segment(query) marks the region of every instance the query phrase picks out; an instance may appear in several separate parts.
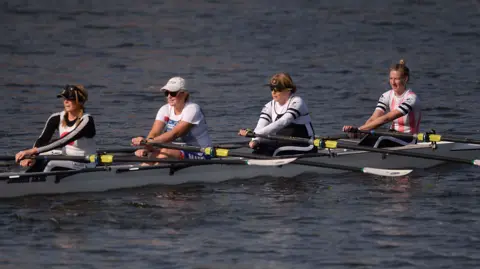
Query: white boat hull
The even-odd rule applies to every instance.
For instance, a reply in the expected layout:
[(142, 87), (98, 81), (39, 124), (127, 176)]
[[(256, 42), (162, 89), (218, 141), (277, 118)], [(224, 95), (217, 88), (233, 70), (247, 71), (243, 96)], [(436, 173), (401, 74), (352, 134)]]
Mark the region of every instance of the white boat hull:
[[(190, 167), (176, 171), (171, 176), (169, 168), (121, 172), (117, 169), (136, 167), (136, 165), (122, 165), (110, 166), (111, 170), (76, 174), (67, 176), (56, 182), (57, 176), (49, 176), (40, 181), (35, 182), (27, 178), (23, 179), (3, 180), (0, 190), (0, 198), (16, 197), (37, 194), (56, 194), (78, 192), (99, 192), (117, 189), (139, 187), (151, 185), (173, 185), (198, 182), (203, 183), (215, 183), (233, 179), (246, 179), (260, 176), (281, 177), (293, 177), (303, 173), (331, 174), (348, 172), (348, 171), (292, 164), (285, 165), (281, 167), (266, 166), (217, 165), (205, 165)], [(322, 157), (308, 158), (309, 161), (347, 165), (358, 167), (365, 167), (389, 169), (424, 169), (439, 165), (442, 161), (391, 155), (385, 156), (379, 153), (354, 151), (339, 151), (337, 157)], [(441, 142), (436, 150), (432, 150), (427, 143), (406, 146), (397, 149), (445, 156), (472, 159), (480, 157), (480, 145), (465, 145), (453, 143)]]

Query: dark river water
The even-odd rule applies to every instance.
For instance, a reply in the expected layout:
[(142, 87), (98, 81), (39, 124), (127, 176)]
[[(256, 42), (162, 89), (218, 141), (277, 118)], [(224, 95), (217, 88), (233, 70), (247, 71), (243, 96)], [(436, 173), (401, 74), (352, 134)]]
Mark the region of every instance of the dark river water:
[[(0, 154), (12, 154), (33, 144), (49, 114), (62, 110), (62, 102), (54, 97), (64, 84), (81, 83), (89, 90), (88, 112), (94, 116), (97, 127), (97, 142), (101, 147), (128, 146), (130, 138), (147, 133), (164, 98), (157, 89), (173, 76), (180, 75), (188, 80), (192, 99), (201, 105), (208, 118), (210, 131), (215, 141), (239, 140), (235, 132), (240, 128), (254, 127), (261, 108), (270, 98), (269, 90), (263, 86), (272, 74), (283, 71), (290, 73), (309, 107), (317, 135), (338, 134), (344, 124), (361, 125), (372, 112), (381, 93), (388, 89), (388, 67), (403, 58), (411, 70), (411, 87), (418, 94), (423, 106), (422, 130), (434, 129), (440, 133), (479, 137), (480, 91), (480, 2), (476, 0), (439, 1), (391, 0), (286, 1), (282, 0), (232, 1), (143, 0), (131, 1), (58, 1), (0, 1)], [(265, 178), (181, 187), (163, 186), (99, 193), (41, 196), (0, 201), (0, 268), (308, 268), (477, 268), (480, 263), (480, 177), (478, 168), (465, 166), (447, 166), (418, 173), (403, 179), (383, 179), (354, 173), (337, 176), (306, 175), (295, 178)]]

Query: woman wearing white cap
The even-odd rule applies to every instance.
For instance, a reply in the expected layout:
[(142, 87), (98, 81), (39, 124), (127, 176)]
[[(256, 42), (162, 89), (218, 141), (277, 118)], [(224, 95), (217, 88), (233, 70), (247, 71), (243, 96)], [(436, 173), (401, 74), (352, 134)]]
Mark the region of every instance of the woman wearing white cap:
[[(186, 83), (184, 79), (180, 77), (174, 77), (169, 80), (165, 86), (161, 88), (167, 98), (167, 103), (159, 109), (154, 123), (146, 139), (148, 142), (170, 143), (174, 141), (178, 138), (188, 145), (203, 147), (208, 147), (212, 145), (204, 115), (199, 105), (189, 101), (189, 94), (186, 89)], [(135, 156), (145, 156), (150, 152), (153, 157), (162, 158), (171, 157), (179, 159), (206, 159), (205, 153), (189, 152), (179, 150), (162, 148), (158, 150), (148, 149), (140, 149), (135, 152)], [(139, 146), (145, 139), (144, 137), (137, 137), (132, 139), (132, 145)]]
[[(66, 85), (61, 93), (57, 95), (57, 98), (63, 98), (64, 111), (52, 114), (47, 121), (41, 134), (31, 149), (21, 151), (16, 154), (16, 160), (20, 165), (25, 167), (32, 166), (28, 171), (42, 170), (46, 172), (51, 170), (55, 167), (60, 167), (70, 169), (81, 169), (90, 166), (83, 163), (79, 163), (71, 161), (61, 160), (49, 161), (46, 165), (42, 162), (37, 163), (32, 159), (24, 159), (24, 157), (49, 152), (55, 149), (62, 149), (62, 154), (72, 156), (83, 156), (92, 154), (96, 154), (96, 144), (94, 138), (96, 134), (95, 124), (91, 115), (85, 113), (85, 103), (88, 98), (88, 94), (85, 88), (81, 85)], [(53, 135), (57, 130), (61, 138), (50, 142)]]

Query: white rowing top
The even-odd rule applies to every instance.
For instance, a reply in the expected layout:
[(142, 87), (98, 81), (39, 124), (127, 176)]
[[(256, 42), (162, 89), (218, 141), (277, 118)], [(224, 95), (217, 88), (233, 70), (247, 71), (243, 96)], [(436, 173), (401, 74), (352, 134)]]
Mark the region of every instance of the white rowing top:
[(212, 144), (208, 131), (208, 128), (204, 114), (201, 109), (199, 105), (195, 103), (187, 102), (184, 107), (182, 111), (179, 115), (175, 115), (174, 108), (168, 104), (166, 104), (160, 108), (156, 116), (156, 120), (162, 121), (166, 124), (165, 129), (166, 132), (170, 131), (179, 123), (177, 122), (183, 121), (194, 125), (187, 134), (180, 138), (186, 144), (194, 146), (207, 147), (211, 146)]

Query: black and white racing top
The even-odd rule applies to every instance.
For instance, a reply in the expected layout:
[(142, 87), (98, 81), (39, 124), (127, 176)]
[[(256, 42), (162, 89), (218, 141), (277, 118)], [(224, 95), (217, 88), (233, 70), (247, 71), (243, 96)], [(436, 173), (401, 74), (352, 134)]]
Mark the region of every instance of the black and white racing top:
[[(309, 114), (307, 106), (301, 97), (294, 95), (292, 95), (286, 103), (282, 105), (273, 100), (267, 103), (262, 110), (256, 127), (254, 133), (266, 135), (271, 134), (295, 137), (312, 138), (314, 135), (314, 131)], [(257, 137), (256, 140), (260, 140)]]
[[(76, 125), (77, 120), (70, 121), (66, 120), (66, 125), (62, 127), (62, 120), (66, 112), (62, 111), (51, 115), (48, 119), (41, 134), (33, 146), (38, 148), (38, 154), (52, 150), (62, 148), (62, 154), (74, 156), (82, 156), (96, 153), (96, 144), (94, 138), (96, 131), (94, 121), (92, 116), (88, 114), (84, 114)], [(52, 141), (53, 134), (58, 130), (60, 138)]]

